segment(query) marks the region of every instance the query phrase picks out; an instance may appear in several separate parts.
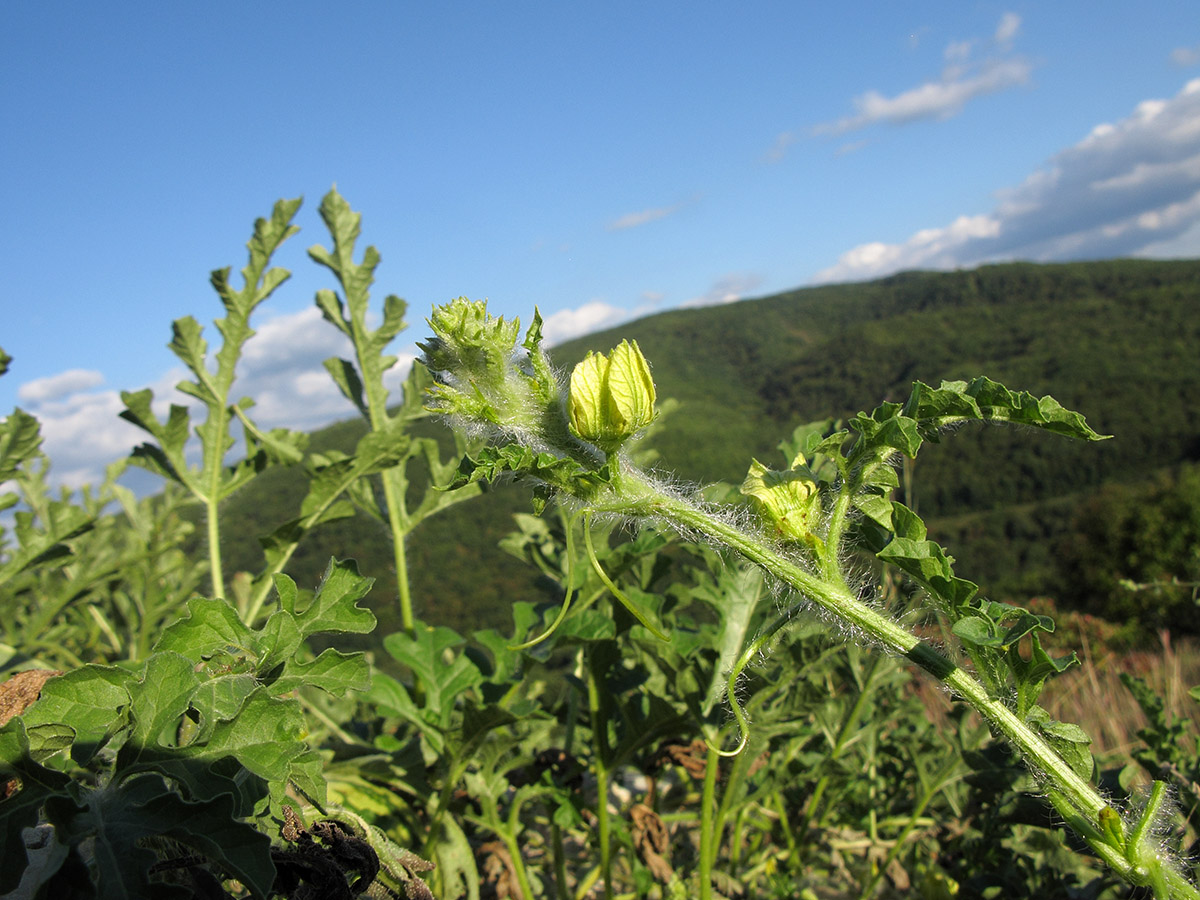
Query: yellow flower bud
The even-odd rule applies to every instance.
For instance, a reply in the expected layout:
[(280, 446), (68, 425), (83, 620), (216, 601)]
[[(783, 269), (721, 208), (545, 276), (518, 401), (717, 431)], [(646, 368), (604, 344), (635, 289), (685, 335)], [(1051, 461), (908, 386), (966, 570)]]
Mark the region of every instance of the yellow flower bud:
[(647, 362), (636, 342), (623, 341), (607, 356), (601, 353), (591, 353), (574, 368), (570, 380), (568, 409), (571, 430), (577, 436), (607, 451), (613, 450), (652, 421), (655, 414), (656, 392)]
[(760, 513), (784, 539), (812, 543), (819, 540), (815, 533), (820, 500), (815, 479), (806, 467), (803, 456), (799, 456), (786, 471), (771, 470), (757, 460), (753, 460), (747, 476), (740, 488), (741, 493), (752, 498)]
[(576, 365), (571, 375), (569, 390), (569, 415), (571, 429), (576, 435), (589, 440), (601, 435), (603, 427), (603, 384), (609, 361), (605, 354), (589, 352), (583, 361)]

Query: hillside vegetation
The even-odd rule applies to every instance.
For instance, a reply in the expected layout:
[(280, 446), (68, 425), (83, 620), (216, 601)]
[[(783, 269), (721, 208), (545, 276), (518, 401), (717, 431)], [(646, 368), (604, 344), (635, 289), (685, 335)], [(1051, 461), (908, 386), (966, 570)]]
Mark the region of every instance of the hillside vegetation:
[[(659, 394), (680, 404), (650, 441), (665, 467), (688, 482), (741, 481), (752, 456), (778, 465), (777, 443), (803, 422), (851, 415), (884, 399), (903, 400), (915, 379), (931, 383), (982, 375), (1056, 398), (1114, 440), (1088, 447), (1040, 433), (963, 434), (924, 455), (912, 474), (909, 501), (930, 521), (934, 537), (956, 548), (961, 564), (997, 599), (1047, 593), (1086, 607), (1090, 601), (1064, 556), (1034, 549), (1049, 534), (1078, 562), (1075, 517), (1107, 485), (1161, 484), (1177, 468), (1200, 458), (1200, 375), (1194, 357), (1200, 342), (1200, 261), (1115, 261), (1054, 265), (1008, 264), (950, 273), (909, 272), (867, 283), (807, 288), (727, 306), (666, 312), (561, 345), (553, 351), (554, 362), (565, 370), (592, 349), (607, 350), (623, 338), (636, 339), (652, 364)], [(426, 621), (460, 627), (504, 624), (512, 601), (543, 598), (534, 572), (496, 547), (512, 527), (511, 514), (529, 509), (524, 492), (503, 484), (476, 502), (460, 505), (426, 523), (411, 539), (410, 559), (417, 610)], [(362, 572), (381, 576), (371, 597), (377, 614), (388, 615), (391, 550), (383, 526), (362, 516), (325, 525), (294, 558), (288, 573), (313, 587), (330, 554), (358, 559)], [(228, 501), (228, 560), (237, 568), (258, 566), (256, 535), (292, 515), (299, 502), (300, 478), (285, 470), (266, 473)], [(350, 449), (364, 427), (357, 421), (337, 424), (313, 436), (312, 449)], [(423, 338), (425, 325), (417, 320), (406, 337)]]

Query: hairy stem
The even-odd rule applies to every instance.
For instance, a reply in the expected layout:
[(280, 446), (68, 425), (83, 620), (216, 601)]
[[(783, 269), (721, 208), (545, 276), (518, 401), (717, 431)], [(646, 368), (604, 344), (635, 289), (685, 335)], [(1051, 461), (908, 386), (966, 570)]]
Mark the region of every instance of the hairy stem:
[(716, 846), (718, 838), (716, 831), (716, 800), (715, 793), (720, 755), (715, 748), (709, 745), (707, 757), (701, 804), (701, 821), (699, 863), (699, 878), (700, 900), (712, 900), (712, 872), (716, 857)]
[[(660, 493), (649, 481), (636, 481), (627, 470), (624, 498), (615, 498), (596, 507), (613, 513), (656, 518), (686, 532), (700, 532), (740, 553), (812, 601), (846, 621), (867, 640), (902, 655), (947, 685), (981, 714), (1018, 749), (1063, 814), (1121, 876), (1132, 883), (1147, 883), (1146, 865), (1136, 866), (1101, 837), (1098, 825), (1101, 813), (1109, 804), (1088, 781), (1078, 775), (1042, 737), (1000, 701), (992, 698), (978, 680), (923, 640), (855, 595), (840, 575), (831, 580), (826, 571), (814, 574), (756, 535), (744, 531), (694, 505)], [(1171, 885), (1171, 896), (1200, 897), (1184, 876), (1165, 865), (1155, 878)]]
[(607, 737), (607, 721), (604, 714), (601, 689), (593, 666), (589, 664), (587, 670), (588, 703), (594, 740), (593, 767), (597, 785), (597, 837), (600, 855), (600, 871), (603, 884), (603, 900), (612, 900), (610, 819), (608, 809), (608, 797), (610, 773), (609, 762), (610, 755)]
[(205, 501), (208, 551), (210, 571), (211, 591), (214, 599), (225, 599), (225, 593), (220, 546), (220, 535), (217, 494), (219, 490), (219, 472), (220, 460), (217, 459), (217, 473), (214, 477), (211, 491)]
[(402, 475), (394, 468), (383, 473), (382, 478), (389, 524), (392, 537), (393, 557), (396, 575), (398, 601), (400, 606), (402, 628), (409, 637), (415, 636), (415, 629), (405, 543), (407, 515), (403, 507), (403, 485), (396, 483), (402, 481)]

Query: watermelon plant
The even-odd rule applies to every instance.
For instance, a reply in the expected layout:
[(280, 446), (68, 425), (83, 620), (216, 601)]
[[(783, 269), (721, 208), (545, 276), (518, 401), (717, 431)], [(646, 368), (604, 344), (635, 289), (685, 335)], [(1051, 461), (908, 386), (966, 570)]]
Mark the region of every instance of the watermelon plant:
[[(847, 630), (853, 640), (908, 659), (981, 714), (1020, 753), (1056, 811), (1109, 867), (1132, 884), (1150, 886), (1160, 896), (1192, 896), (1197, 891), (1159, 839), (1167, 800), (1165, 782), (1156, 781), (1140, 808), (1123, 817), (1092, 784), (1094, 765), (1087, 735), (1076, 725), (1054, 721), (1036, 702), (1047, 680), (1077, 662), (1073, 655), (1056, 658), (1044, 651), (1039, 634), (1054, 630), (1052, 619), (979, 597), (977, 586), (955, 574), (949, 554), (930, 539), (917, 513), (890, 498), (898, 483), (895, 466), (947, 430), (968, 422), (1009, 422), (1088, 441), (1102, 440), (1080, 416), (1052, 399), (1011, 390), (984, 377), (932, 387), (916, 382), (906, 403), (886, 403), (851, 420), (845, 428), (813, 429), (802, 435), (788, 468), (773, 471), (755, 461), (742, 488), (759, 509), (758, 521), (745, 524), (662, 483), (623, 456), (620, 448), (654, 417), (655, 392), (649, 366), (636, 344), (622, 343), (609, 355), (593, 354), (575, 367), (564, 392), (541, 345), (541, 319), (536, 310), (518, 354), (519, 321), (490, 316), (484, 303), (459, 299), (434, 310), (430, 322), (435, 336), (422, 345), (426, 363), (440, 380), (432, 395), (437, 409), (491, 435), (492, 443), (464, 463), (457, 483), (465, 485), (511, 475), (535, 482), (539, 506), (552, 497), (577, 507), (591, 551), (589, 523), (595, 515), (657, 522), (681, 532), (698, 534), (738, 553)], [(846, 566), (851, 542), (860, 541), (922, 588), (929, 609), (945, 621), (961, 646), (961, 654), (946, 655), (882, 609)], [(740, 733), (735, 750), (721, 750), (716, 733), (707, 736), (712, 757), (743, 750), (751, 729), (737, 696), (737, 678), (752, 658), (794, 618), (787, 607), (741, 650), (729, 671), (727, 698)], [(613, 587), (613, 594), (649, 632), (669, 641), (649, 610)], [(593, 551), (590, 564), (602, 571)]]
[[(128, 460), (163, 477), (163, 493), (139, 500), (117, 482), (123, 462), (96, 489), (52, 492), (37, 420), (18, 409), (0, 424), (0, 510), (12, 516), (0, 537), (0, 694), (0, 894), (22, 897), (492, 898), (1022, 896), (1198, 896), (1179, 843), (1194, 839), (1195, 755), (1145, 684), (1129, 682), (1152, 721), (1134, 758), (1157, 780), (1143, 793), (1096, 765), (1087, 734), (1040, 705), (1044, 687), (1078, 660), (1047, 651), (1050, 617), (983, 598), (897, 495), (897, 464), (966, 422), (1003, 422), (1086, 441), (1102, 440), (1075, 411), (985, 379), (914, 386), (908, 398), (847, 420), (801, 426), (782, 442), (779, 468), (752, 459), (742, 485), (690, 490), (650, 473), (638, 440), (666, 423), (649, 364), (634, 341), (588, 356), (565, 378), (549, 362), (536, 310), (528, 332), (463, 298), (432, 310), (431, 335), (397, 398), (384, 386), (407, 307), (390, 294), (374, 315), (369, 303), (379, 252), (357, 250), (361, 218), (332, 190), (319, 207), (332, 242), (309, 253), (337, 282), (315, 298), (325, 320), (348, 338), (354, 358), (326, 360), (327, 372), (368, 428), (351, 453), (310, 453), (304, 434), (258, 426), (235, 377), (254, 311), (288, 280), (270, 258), (294, 232), (299, 200), (282, 201), (256, 225), (240, 290), (218, 269), (221, 347), (212, 355), (195, 318), (175, 321), (170, 346), (190, 372), (181, 387), (199, 406), (172, 405), (163, 420), (149, 391), (126, 393), (124, 417), (150, 435)], [(532, 483), (535, 515), (519, 514), (503, 548), (539, 571), (544, 594), (513, 597), (511, 631), (457, 632), (414, 616), (405, 540), (427, 518), (505, 478)], [(339, 647), (342, 636), (372, 634), (376, 618), (363, 604), (372, 582), (352, 560), (333, 560), (311, 591), (287, 574), (299, 546), (359, 509), (390, 533), (401, 626), (364, 650)], [(223, 502), (267, 470), (283, 465), (302, 471), (308, 483), (291, 516), (263, 534), (260, 569), (230, 573), (221, 552)], [(450, 455), (412, 426), (433, 413), (449, 418), (456, 435)], [(953, 702), (929, 700), (931, 682)]]

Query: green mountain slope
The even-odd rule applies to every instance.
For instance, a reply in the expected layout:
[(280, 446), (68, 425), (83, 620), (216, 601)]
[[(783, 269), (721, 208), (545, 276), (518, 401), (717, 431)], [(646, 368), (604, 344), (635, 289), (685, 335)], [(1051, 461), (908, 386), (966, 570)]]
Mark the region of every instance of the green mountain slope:
[[(1200, 343), (1200, 261), (1115, 261), (1059, 265), (1008, 264), (950, 273), (908, 272), (870, 283), (809, 288), (725, 306), (663, 313), (556, 347), (551, 356), (565, 370), (591, 349), (608, 349), (622, 338), (636, 338), (652, 364), (660, 398), (675, 398), (680, 406), (653, 441), (665, 467), (689, 482), (740, 481), (752, 456), (777, 462), (775, 447), (798, 424), (873, 407), (882, 399), (903, 399), (913, 379), (932, 382), (983, 375), (1035, 394), (1051, 393), (1115, 439), (1086, 447), (1044, 434), (989, 428), (957, 435), (925, 453), (915, 471), (915, 500), (939, 537), (955, 551), (962, 574), (982, 581), (994, 597), (1056, 591), (1054, 559), (1042, 538), (1063, 535), (1080, 500), (1106, 481), (1136, 481), (1166, 467), (1200, 457), (1200, 373), (1193, 358)], [(530, 572), (494, 547), (509, 529), (511, 512), (525, 507), (523, 491), (504, 486), (427, 523), (412, 539), (411, 558), (419, 614), (432, 622), (506, 624), (508, 604), (539, 590)], [(358, 519), (333, 523), (310, 540), (289, 570), (301, 583), (313, 584), (329, 555), (355, 556), (365, 572), (378, 575), (374, 606), (385, 616), (389, 601), (390, 549), (378, 524)], [(298, 501), (298, 484), (290, 473), (272, 473), (229, 501), (247, 533), (229, 536), (232, 564), (257, 568), (253, 534), (286, 517)], [(314, 447), (350, 447), (362, 426), (346, 422), (314, 435)]]

